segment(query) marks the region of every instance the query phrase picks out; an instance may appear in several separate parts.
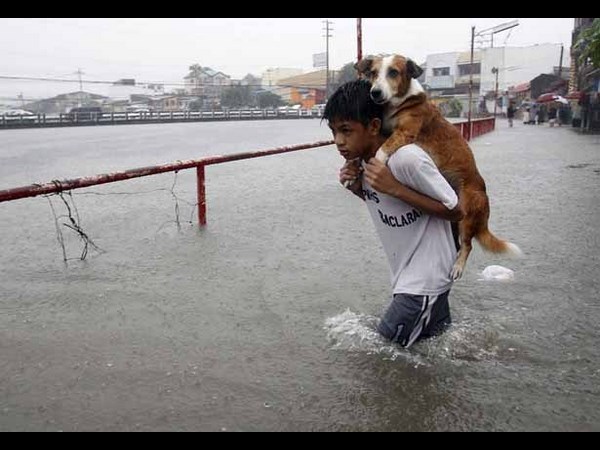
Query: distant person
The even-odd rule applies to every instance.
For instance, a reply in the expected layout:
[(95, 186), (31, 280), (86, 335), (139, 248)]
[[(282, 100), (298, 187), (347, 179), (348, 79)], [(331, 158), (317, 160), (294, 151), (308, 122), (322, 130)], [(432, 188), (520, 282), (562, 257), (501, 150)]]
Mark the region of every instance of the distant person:
[(563, 124), (568, 124), (569, 120), (570, 112), (567, 105), (561, 105), (558, 110), (558, 120), (559, 128)]
[(507, 117), (508, 119), (509, 127), (513, 127), (513, 121), (515, 114), (516, 110), (514, 104), (515, 103), (510, 102), (507, 108)]
[(526, 107), (524, 112), (523, 115), (523, 123), (526, 124), (530, 124), (531, 109), (530, 107)]
[(386, 139), (382, 132), (383, 107), (374, 103), (370, 96), (371, 84), (363, 79), (343, 84), (328, 100), (323, 116), (332, 131), (337, 149), (346, 161), (339, 174), (341, 184), (356, 180), (347, 188), (365, 202), (388, 259), (392, 278), (392, 300), (376, 328), (384, 337), (404, 347), (409, 347), (418, 340), (442, 332), (451, 322), (448, 298), (453, 281), (450, 275), (457, 255), (457, 244), (453, 235), (451, 221), (460, 221), (463, 217), (456, 193), (441, 174), (429, 155), (416, 144), (406, 145), (389, 159), (387, 166), (373, 157)]
[(537, 104), (536, 104), (531, 107), (530, 116), (530, 123), (535, 125), (536, 124), (538, 123), (539, 117), (539, 108)]
[(578, 103), (573, 106), (572, 115), (572, 127), (577, 128), (581, 127), (581, 121), (582, 123), (581, 116), (581, 107)]
[(547, 109), (546, 105), (542, 104), (539, 109), (538, 116), (539, 114), (538, 124), (542, 124), (546, 121), (547, 113)]
[(553, 105), (549, 107), (548, 114), (549, 123), (550, 127), (554, 127), (555, 124), (557, 120), (557, 110), (555, 106)]

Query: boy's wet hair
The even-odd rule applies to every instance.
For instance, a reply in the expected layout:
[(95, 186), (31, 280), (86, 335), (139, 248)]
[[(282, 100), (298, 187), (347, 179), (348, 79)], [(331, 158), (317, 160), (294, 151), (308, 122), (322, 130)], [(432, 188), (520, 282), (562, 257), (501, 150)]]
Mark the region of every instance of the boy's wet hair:
[(374, 118), (383, 119), (383, 106), (375, 103), (370, 96), (371, 84), (369, 81), (360, 79), (348, 82), (339, 87), (329, 99), (325, 107), (323, 115), (323, 120), (330, 122), (338, 120), (346, 120), (359, 122), (366, 127)]

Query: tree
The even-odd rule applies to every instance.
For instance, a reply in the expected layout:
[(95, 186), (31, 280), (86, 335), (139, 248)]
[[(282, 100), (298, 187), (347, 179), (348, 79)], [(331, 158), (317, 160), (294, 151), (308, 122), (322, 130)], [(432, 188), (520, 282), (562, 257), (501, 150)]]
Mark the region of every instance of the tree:
[(255, 106), (258, 104), (257, 95), (261, 88), (261, 78), (255, 76), (249, 73), (241, 80), (241, 85), (248, 86), (251, 98), (251, 106)]
[(200, 111), (202, 110), (203, 102), (200, 100), (195, 100), (189, 103), (189, 110), (192, 111)]
[(258, 104), (259, 108), (265, 108), (283, 106), (285, 103), (280, 96), (271, 92), (266, 91), (258, 94)]
[(230, 87), (223, 91), (221, 95), (221, 106), (225, 107), (234, 108), (245, 106), (251, 106), (252, 102), (252, 97), (248, 86), (235, 85)]
[(592, 64), (596, 67), (600, 68), (600, 18), (596, 18), (590, 27), (581, 32), (574, 48), (580, 53), (579, 58), (579, 64), (584, 65), (586, 64), (589, 58)]
[(439, 109), (445, 117), (460, 117), (462, 110), (462, 104), (457, 98), (452, 98), (447, 101), (439, 104), (438, 107)]
[(196, 76), (201, 72), (202, 68), (202, 66), (198, 64), (194, 64), (190, 66), (189, 67), (189, 75), (192, 76)]
[(241, 84), (250, 86), (251, 88), (255, 90), (260, 89), (261, 85), (261, 78), (255, 76), (249, 73), (241, 80)]
[(345, 64), (339, 72), (336, 80), (332, 84), (331, 88), (331, 92), (334, 92), (338, 87), (347, 82), (355, 80), (358, 78), (357, 72), (354, 66), (355, 62), (350, 62)]

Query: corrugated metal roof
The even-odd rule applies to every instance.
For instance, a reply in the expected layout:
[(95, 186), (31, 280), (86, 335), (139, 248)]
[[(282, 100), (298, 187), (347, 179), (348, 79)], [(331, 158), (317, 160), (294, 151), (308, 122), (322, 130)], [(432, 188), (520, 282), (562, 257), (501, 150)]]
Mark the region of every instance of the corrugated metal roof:
[(508, 90), (515, 93), (528, 91), (530, 88), (530, 82), (525, 82), (527, 83), (521, 83), (517, 85), (509, 87)]
[[(286, 86), (317, 89), (326, 89), (326, 69), (317, 71), (295, 76), (282, 79), (277, 81), (276, 84), (280, 86)], [(333, 80), (336, 75), (337, 71), (330, 71), (330, 80)]]

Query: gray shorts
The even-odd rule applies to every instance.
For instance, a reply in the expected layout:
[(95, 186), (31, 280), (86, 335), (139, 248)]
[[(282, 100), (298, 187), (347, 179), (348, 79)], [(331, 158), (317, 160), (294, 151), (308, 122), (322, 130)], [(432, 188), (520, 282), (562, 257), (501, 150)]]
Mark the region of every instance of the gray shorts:
[(430, 337), (441, 333), (451, 322), (448, 298), (450, 290), (442, 294), (434, 296), (426, 296), (406, 294), (394, 294), (393, 298), (378, 325), (377, 329), (384, 337), (407, 348), (420, 339)]

